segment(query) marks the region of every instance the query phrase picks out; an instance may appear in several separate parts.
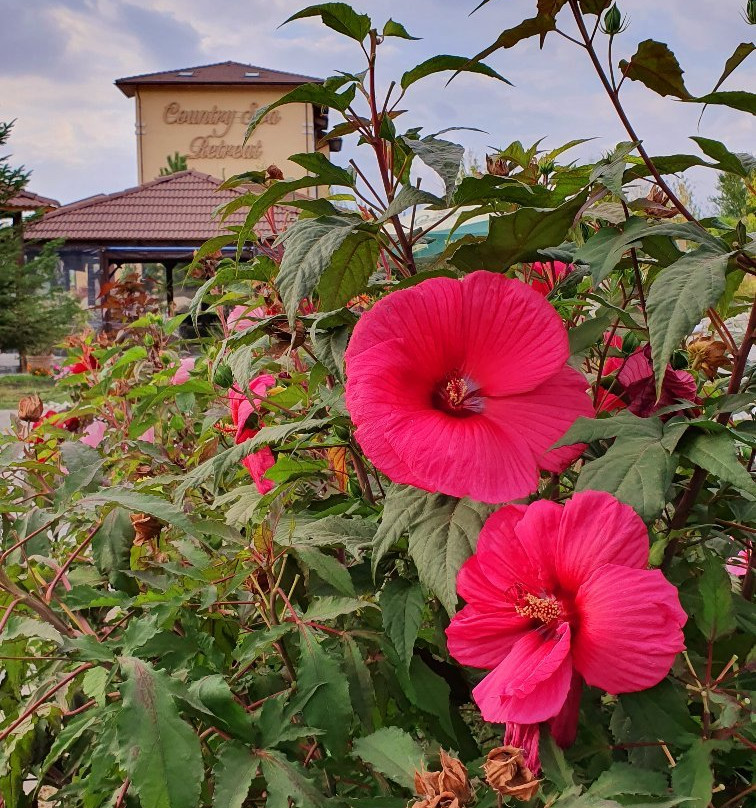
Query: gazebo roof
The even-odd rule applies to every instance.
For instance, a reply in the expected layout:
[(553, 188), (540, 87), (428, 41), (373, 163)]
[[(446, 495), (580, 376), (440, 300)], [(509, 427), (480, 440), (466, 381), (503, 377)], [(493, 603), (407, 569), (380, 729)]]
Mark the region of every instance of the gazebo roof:
[(56, 200), (39, 195), (25, 189), (22, 189), (3, 202), (0, 202), (0, 210), (14, 212), (45, 210), (51, 210), (60, 207), (60, 203)]
[[(219, 189), (222, 181), (209, 175), (192, 170), (175, 173), (120, 192), (92, 197), (57, 208), (26, 227), (25, 238), (29, 240), (48, 240), (63, 238), (66, 242), (93, 243), (109, 245), (128, 244), (150, 245), (159, 244), (200, 244), (208, 239), (228, 232), (228, 226), (242, 225), (246, 215), (244, 210), (235, 211), (223, 222), (213, 214), (217, 207), (227, 203), (249, 190), (249, 186), (235, 189)], [(297, 211), (276, 205), (273, 212), (277, 232), (282, 232), (296, 219)], [(274, 234), (268, 222), (262, 219), (254, 229), (261, 239), (272, 238)]]
[(150, 85), (186, 85), (191, 86), (200, 84), (257, 86), (298, 85), (314, 82), (322, 83), (323, 79), (297, 74), (231, 61), (217, 63), (116, 79), (115, 84), (127, 97), (134, 97), (137, 86)]

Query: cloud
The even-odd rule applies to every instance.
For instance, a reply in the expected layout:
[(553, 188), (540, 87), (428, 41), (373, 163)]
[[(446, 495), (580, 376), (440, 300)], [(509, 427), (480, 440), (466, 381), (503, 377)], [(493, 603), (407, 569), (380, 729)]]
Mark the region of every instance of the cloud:
[[(326, 76), (337, 70), (361, 70), (364, 58), (358, 46), (312, 19), (277, 27), (305, 3), (297, 0), (158, 0), (5, 0), (0, 50), (0, 119), (19, 119), (10, 144), (17, 160), (33, 171), (32, 188), (65, 201), (133, 185), (136, 175), (133, 101), (124, 98), (111, 83), (118, 77), (231, 59), (287, 71)], [(460, 75), (447, 86), (448, 74), (432, 77), (410, 89), (400, 106), (408, 110), (398, 126), (422, 126), (425, 133), (456, 125), (478, 127), (488, 133), (458, 132), (449, 134), (481, 159), (487, 148), (504, 146), (517, 138), (527, 145), (545, 136), (544, 146), (554, 147), (575, 137), (598, 137), (569, 153), (569, 158), (594, 159), (627, 137), (582, 50), (553, 33), (541, 51), (535, 39), (492, 55), (488, 63), (516, 84), (513, 88), (478, 76)], [(520, 3), (491, 2), (469, 17), (474, 0), (356, 0), (356, 10), (369, 13), (379, 25), (390, 16), (424, 39), (416, 43), (390, 38), (381, 46), (380, 87), (435, 53), (474, 54), (494, 40), (500, 30), (515, 24), (526, 11)], [(725, 15), (720, 6), (693, 0), (682, 14), (678, 4), (659, 4), (657, 0), (637, 0), (626, 4), (633, 24), (615, 43), (615, 59), (631, 57), (639, 40), (657, 35), (678, 53), (691, 91), (704, 92), (712, 87), (729, 53), (750, 34), (734, 7)], [(641, 85), (627, 81), (621, 91), (630, 116), (651, 153), (698, 152), (687, 136), (697, 134), (720, 139), (739, 152), (753, 149), (753, 121), (748, 115), (710, 106), (698, 128), (699, 107), (661, 98)], [(747, 62), (725, 83), (727, 88), (745, 88), (756, 85), (756, 67)], [(701, 205), (713, 191), (714, 173), (700, 172), (693, 177)], [(363, 159), (369, 154), (348, 142), (336, 159), (344, 165), (351, 156)], [(568, 13), (562, 14), (565, 31), (575, 32)], [(596, 38), (602, 52), (607, 40), (599, 33)]]

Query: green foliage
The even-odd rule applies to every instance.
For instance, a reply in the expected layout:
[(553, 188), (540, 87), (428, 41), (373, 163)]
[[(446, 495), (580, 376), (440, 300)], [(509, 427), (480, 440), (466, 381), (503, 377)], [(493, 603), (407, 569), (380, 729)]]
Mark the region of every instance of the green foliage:
[[(475, 82), (502, 78), (475, 58), (434, 56), (377, 90), (383, 43), (411, 48), (413, 36), (396, 20), (379, 24), (343, 3), (325, 3), (292, 15), (292, 25), (326, 24), (360, 59), (321, 84), (302, 84), (255, 114), (250, 133), (271, 110), (290, 103), (326, 106), (335, 120), (327, 137), (349, 137), (374, 163), (347, 170), (320, 152), (291, 156), (308, 176), (280, 181), (253, 171), (225, 181), (242, 192), (220, 215), (244, 212), (244, 224), (207, 242), (195, 256), (195, 267), (223, 246), (238, 246), (198, 288), (188, 314), (170, 320), (145, 312), (114, 335), (83, 334), (69, 340), (69, 363), (87, 360), (87, 372), (63, 375), (48, 394), (60, 414), (16, 422), (0, 438), (0, 799), (13, 808), (36, 805), (27, 784), (52, 787), (65, 808), (292, 808), (402, 808), (411, 800), (417, 770), (437, 770), (441, 749), (455, 753), (468, 769), (481, 808), (497, 804), (480, 764), (501, 741), (502, 728), (484, 723), (471, 692), (485, 673), (459, 665), (449, 654), (445, 631), (460, 607), (456, 579), (491, 512), (506, 503), (485, 504), (393, 482), (361, 451), (349, 413), (344, 356), (355, 325), (376, 300), (433, 277), (456, 278), (484, 268), (538, 288), (565, 324), (572, 368), (583, 374), (597, 417), (579, 419), (556, 445), (579, 445), (579, 456), (562, 471), (544, 472), (529, 500), (550, 499), (555, 508), (581, 490), (607, 491), (636, 510), (648, 526), (650, 561), (675, 586), (686, 614), (685, 653), (669, 660), (669, 675), (652, 688), (618, 695), (584, 687), (576, 741), (563, 751), (541, 725), (539, 792), (531, 804), (568, 808), (745, 807), (753, 778), (754, 631), (753, 523), (755, 519), (752, 340), (748, 331), (756, 256), (741, 198), (749, 211), (754, 159), (712, 138), (694, 137), (697, 154), (648, 155), (635, 128), (601, 159), (585, 164), (564, 156), (583, 139), (547, 146), (514, 140), (488, 157), (488, 173), (464, 171), (464, 148), (450, 132), (430, 134), (403, 125), (405, 91), (440, 71), (467, 71)], [(719, 89), (754, 49), (741, 44), (706, 97), (685, 86), (677, 56), (655, 38), (624, 49), (635, 56), (617, 73), (593, 50), (613, 105), (622, 109), (621, 76), (686, 103), (723, 103), (749, 110), (751, 93)], [(594, 50), (609, 2), (539, 0), (535, 15), (504, 31), (484, 54), (567, 28)], [(664, 179), (693, 167), (719, 172), (723, 217), (704, 220)], [(253, 228), (276, 204), (296, 211), (299, 219), (275, 241), (258, 240)], [(684, 379), (690, 400), (656, 399), (669, 374)], [(654, 363), (632, 383), (623, 370), (648, 350)], [(438, 174), (431, 191), (415, 181), (420, 162)], [(540, 362), (540, 344), (522, 346), (523, 369)], [(309, 200), (296, 192), (329, 185), (340, 193)], [(187, 380), (173, 378), (190, 351), (196, 360)], [(206, 330), (186, 341), (177, 334), (201, 318)], [(424, 372), (425, 356), (406, 339), (402, 347)], [(506, 604), (491, 602), (490, 620), (513, 617)], [(418, 214), (422, 209), (442, 220), (443, 237)], [(462, 236), (471, 219), (489, 226)], [(445, 237), (431, 258), (421, 248)], [(614, 39), (631, 31), (621, 19)], [(391, 338), (373, 350), (396, 350)]]

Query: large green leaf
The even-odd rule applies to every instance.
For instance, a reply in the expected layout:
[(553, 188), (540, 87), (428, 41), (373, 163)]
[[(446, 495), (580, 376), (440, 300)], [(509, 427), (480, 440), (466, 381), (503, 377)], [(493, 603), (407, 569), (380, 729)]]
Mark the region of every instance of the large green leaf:
[(376, 270), (380, 247), (372, 234), (362, 231), (356, 231), (349, 234), (332, 256), (317, 285), (317, 292), (323, 308), (327, 310), (333, 310), (345, 305), (353, 298), (365, 291), (369, 279)]
[(223, 744), (217, 755), (217, 762), (214, 768), (213, 773), (215, 784), (213, 794), (213, 808), (242, 808), (247, 797), (252, 782), (257, 774), (260, 764), (259, 759), (251, 753), (247, 747), (235, 741), (230, 741)]
[(730, 483), (752, 500), (756, 497), (756, 483), (744, 466), (740, 463), (733, 439), (729, 433), (723, 431), (710, 433), (694, 431), (689, 433), (680, 446), (680, 452), (696, 465), (700, 466), (724, 482)]
[(626, 251), (634, 244), (638, 244), (643, 235), (648, 231), (648, 227), (644, 219), (637, 217), (630, 217), (621, 231), (612, 227), (604, 227), (597, 232), (582, 245), (577, 250), (574, 257), (577, 262), (584, 263), (590, 267), (592, 279), (595, 285), (600, 284), (611, 272), (617, 265)]
[(756, 93), (744, 91), (723, 91), (719, 90), (697, 98), (693, 100), (699, 103), (721, 105), (752, 114), (756, 114)]
[(401, 86), (404, 91), (417, 81), (429, 75), (446, 71), (469, 72), (481, 74), (494, 78), (511, 85), (509, 81), (494, 70), (480, 61), (473, 61), (468, 57), (445, 55), (437, 55), (432, 57), (404, 73), (400, 81)]
[(353, 745), (353, 754), (393, 781), (409, 789), (414, 789), (414, 772), (423, 769), (424, 756), (421, 748), (409, 734), (397, 727), (384, 727), (371, 735), (356, 739)]
[(414, 646), (421, 623), (424, 606), (424, 599), (420, 585), (403, 578), (398, 578), (389, 582), (380, 594), (380, 603), (384, 627), (400, 658), (408, 669), (412, 659)]
[(404, 143), (415, 155), (440, 176), (444, 184), (447, 201), (451, 199), (464, 159), (464, 147), (458, 144), (431, 136), (419, 140), (405, 139)]
[(62, 443), (60, 448), (61, 456), (68, 472), (62, 484), (55, 495), (55, 506), (59, 509), (67, 503), (75, 493), (87, 491), (97, 487), (101, 482), (100, 470), (106, 461), (97, 450), (79, 441), (71, 441)]
[(117, 720), (117, 734), (121, 763), (131, 779), (132, 789), (139, 797), (142, 804), (151, 808), (193, 808), (198, 805), (203, 774), (203, 765), (200, 741), (190, 726), (180, 718), (172, 695), (169, 677), (143, 660), (127, 657), (120, 660), (125, 679), (121, 689), (124, 703)]
[(462, 246), (453, 254), (452, 263), (467, 272), (482, 269), (502, 272), (510, 266), (521, 261), (542, 259), (537, 250), (560, 245), (565, 238), (587, 197), (587, 190), (557, 208), (549, 210), (523, 207), (514, 212), (491, 217), (488, 237), (482, 242)]
[(298, 686), (302, 692), (315, 691), (303, 708), (303, 716), (308, 725), (324, 731), (323, 742), (330, 755), (341, 758), (345, 753), (351, 728), (352, 712), (347, 682), (338, 660), (332, 651), (326, 652), (317, 639), (314, 633), (304, 628), (300, 631), (300, 654), (297, 673)]
[(418, 570), (422, 583), (436, 595), (450, 614), (456, 611), (456, 576), (461, 566), (474, 550), (479, 532), (493, 507), (465, 499), (458, 499), (440, 494), (432, 494), (410, 486), (393, 485), (387, 492), (382, 522), (375, 537), (372, 563), (374, 573), (381, 558), (406, 532), (409, 537), (409, 552)]
[(644, 521), (649, 522), (659, 516), (666, 504), (666, 493), (670, 485), (676, 466), (676, 457), (667, 451), (659, 439), (646, 436), (618, 438), (603, 456), (586, 464), (578, 478), (577, 490), (604, 490), (634, 508)]
[(302, 299), (311, 296), (326, 270), (332, 265), (335, 255), (361, 222), (357, 216), (340, 216), (301, 220), (291, 225), (282, 238), (285, 248), (284, 255), (276, 281), (291, 324), (295, 321), (298, 307)]
[(228, 684), (220, 674), (215, 674), (203, 677), (192, 684), (187, 693), (187, 701), (202, 712), (212, 717), (214, 725), (221, 727), (227, 732), (246, 744), (251, 744), (254, 740), (255, 727), (250, 716), (236, 699)]
[(703, 572), (698, 582), (698, 592), (700, 599), (693, 610), (693, 614), (696, 624), (707, 639), (712, 641), (732, 632), (735, 628), (735, 620), (733, 610), (733, 597), (729, 575), (718, 558), (710, 556), (705, 562)]
[(695, 141), (706, 155), (717, 161), (716, 166), (719, 170), (735, 174), (744, 178), (748, 178), (750, 171), (752, 167), (746, 166), (740, 156), (729, 151), (721, 142), (707, 138), (695, 136), (690, 138)]
[(260, 124), (265, 116), (276, 108), (286, 104), (295, 103), (308, 103), (344, 111), (353, 102), (356, 91), (356, 84), (351, 84), (341, 93), (336, 92), (319, 83), (312, 82), (300, 85), (275, 101), (259, 109), (252, 118), (247, 128), (245, 136), (245, 143)]
[(610, 768), (602, 773), (591, 786), (588, 792), (591, 796), (602, 797), (613, 797), (623, 795), (640, 795), (657, 796), (665, 793), (668, 787), (667, 777), (661, 772), (644, 769), (622, 762), (614, 762)]
[(711, 768), (711, 743), (699, 738), (693, 745), (678, 761), (672, 772), (672, 785), (675, 795), (691, 798), (684, 804), (690, 808), (707, 808), (711, 802), (714, 783), (714, 777)]
[(327, 802), (320, 788), (315, 786), (311, 780), (306, 777), (299, 765), (288, 760), (282, 753), (272, 750), (257, 750), (257, 754), (267, 786), (266, 808), (291, 808), (291, 803), (302, 808), (318, 808)]
[(502, 32), (494, 42), (472, 58), (476, 61), (486, 58), (497, 50), (512, 48), (520, 42), (531, 37), (538, 36), (543, 40), (547, 32), (554, 30), (556, 26), (555, 18), (541, 13), (534, 17), (526, 19), (515, 26)]
[(683, 337), (689, 334), (709, 307), (715, 306), (725, 290), (725, 277), (729, 256), (713, 252), (707, 247), (702, 247), (689, 253), (661, 273), (652, 284), (647, 300), (647, 310), (652, 356), (656, 378), (657, 395), (660, 395), (669, 359)]
[(682, 99), (690, 99), (691, 95), (686, 88), (683, 79), (683, 72), (674, 54), (666, 44), (649, 39), (639, 43), (638, 48), (629, 63), (624, 60), (620, 61), (620, 69), (627, 78), (640, 81), (649, 88), (663, 96), (669, 95)]
[(359, 42), (363, 41), (370, 31), (371, 25), (370, 17), (365, 14), (359, 14), (346, 3), (334, 2), (310, 6), (297, 12), (288, 18), (285, 23), (304, 18), (319, 16), (324, 25)]
[(128, 509), (121, 507), (116, 507), (106, 515), (102, 526), (95, 534), (92, 541), (92, 553), (95, 564), (101, 573), (107, 575), (110, 583), (116, 589), (134, 594), (137, 587), (135, 580), (126, 574), (130, 569), (130, 551), (135, 535), (134, 527), (130, 519)]

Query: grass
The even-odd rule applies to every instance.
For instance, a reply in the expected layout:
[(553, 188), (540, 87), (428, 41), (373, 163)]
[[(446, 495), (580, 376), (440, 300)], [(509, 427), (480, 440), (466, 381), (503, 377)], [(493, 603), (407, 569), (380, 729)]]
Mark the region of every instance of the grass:
[(50, 376), (37, 376), (30, 374), (0, 374), (0, 409), (16, 409), (19, 401), (23, 397), (37, 393), (45, 400), (45, 394), (53, 389), (55, 382)]

